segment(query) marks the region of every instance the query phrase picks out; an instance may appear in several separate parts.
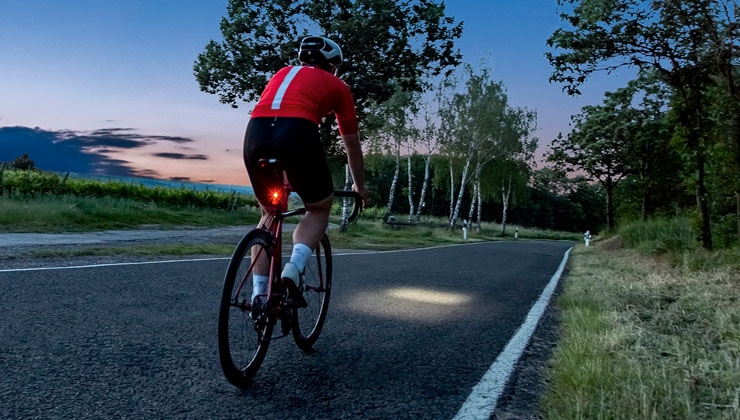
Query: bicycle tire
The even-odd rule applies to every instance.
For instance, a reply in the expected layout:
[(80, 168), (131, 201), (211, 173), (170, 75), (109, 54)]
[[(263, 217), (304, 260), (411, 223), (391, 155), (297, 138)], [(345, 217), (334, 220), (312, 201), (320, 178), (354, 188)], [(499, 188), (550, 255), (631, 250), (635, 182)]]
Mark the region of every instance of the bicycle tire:
[(247, 388), (262, 364), (269, 346), (276, 320), (274, 316), (267, 311), (254, 320), (251, 313), (251, 295), (253, 287), (251, 267), (252, 253), (262, 252), (272, 259), (272, 237), (270, 233), (258, 228), (247, 233), (237, 245), (229, 263), (224, 280), (219, 310), (218, 329), (218, 347), (221, 366), (226, 379), (236, 387)]
[(331, 294), (332, 278), (332, 261), (331, 248), (328, 236), (325, 234), (313, 254), (308, 260), (306, 264), (304, 279), (304, 290), (303, 295), (308, 304), (306, 308), (293, 308), (292, 325), (293, 338), (298, 347), (305, 351), (310, 351), (321, 333), (326, 317)]

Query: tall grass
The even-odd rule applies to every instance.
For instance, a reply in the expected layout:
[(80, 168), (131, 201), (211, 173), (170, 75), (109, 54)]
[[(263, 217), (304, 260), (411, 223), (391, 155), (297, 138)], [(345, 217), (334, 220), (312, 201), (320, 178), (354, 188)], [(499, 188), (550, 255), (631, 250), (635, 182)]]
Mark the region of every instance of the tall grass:
[(547, 371), (548, 388), (539, 407), (544, 418), (591, 419), (740, 419), (740, 253), (738, 249), (709, 252), (697, 250), (693, 235), (688, 233), (690, 224), (685, 218), (671, 221), (653, 221), (645, 225), (636, 224), (621, 230), (623, 242), (634, 249), (614, 248), (615, 241), (598, 242), (588, 248), (578, 246), (572, 255), (563, 293), (557, 303), (562, 311), (562, 334)]
[(687, 217), (679, 217), (668, 219), (654, 219), (647, 222), (635, 222), (619, 227), (618, 233), (626, 246), (644, 252), (654, 254), (673, 252), (693, 251), (698, 248), (697, 234), (692, 227), (691, 219)]

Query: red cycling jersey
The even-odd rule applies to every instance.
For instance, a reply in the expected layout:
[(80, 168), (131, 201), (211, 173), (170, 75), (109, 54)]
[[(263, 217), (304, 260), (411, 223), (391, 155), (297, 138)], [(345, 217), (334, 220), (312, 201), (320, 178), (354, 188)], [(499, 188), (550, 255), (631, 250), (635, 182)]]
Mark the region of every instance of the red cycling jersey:
[(358, 123), (353, 99), (349, 87), (340, 79), (328, 72), (317, 68), (305, 66), (288, 66), (278, 71), (268, 83), (252, 113), (252, 117), (297, 117), (307, 119), (319, 124), (322, 118), (333, 111), (337, 118), (340, 134), (353, 134), (358, 132)]

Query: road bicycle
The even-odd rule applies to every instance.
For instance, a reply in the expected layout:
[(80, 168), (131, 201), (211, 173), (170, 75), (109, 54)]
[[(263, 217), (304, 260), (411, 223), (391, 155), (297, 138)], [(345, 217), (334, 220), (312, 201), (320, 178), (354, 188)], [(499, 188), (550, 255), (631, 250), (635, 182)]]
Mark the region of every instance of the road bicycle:
[[(299, 305), (282, 282), (280, 276), (282, 269), (282, 235), (285, 218), (306, 214), (305, 207), (289, 209), (289, 197), (292, 190), (281, 164), (277, 159), (261, 159), (258, 166), (271, 177), (270, 216), (266, 223), (248, 232), (238, 243), (229, 263), (224, 280), (220, 304), (218, 324), (218, 346), (221, 365), (226, 379), (235, 386), (243, 388), (248, 387), (262, 364), (272, 340), (291, 335), (299, 348), (305, 351), (311, 351), (322, 330), (326, 317), (331, 293), (332, 279), (332, 258), (329, 237), (325, 234), (306, 264), (301, 290), (307, 306)], [(265, 305), (252, 305), (253, 272), (257, 258), (266, 258), (269, 262), (269, 281)], [(361, 200), (359, 195), (353, 191), (335, 190), (334, 196), (353, 200), (354, 205), (348, 221), (354, 220), (360, 208)], [(279, 321), (282, 335), (273, 337), (273, 332)]]

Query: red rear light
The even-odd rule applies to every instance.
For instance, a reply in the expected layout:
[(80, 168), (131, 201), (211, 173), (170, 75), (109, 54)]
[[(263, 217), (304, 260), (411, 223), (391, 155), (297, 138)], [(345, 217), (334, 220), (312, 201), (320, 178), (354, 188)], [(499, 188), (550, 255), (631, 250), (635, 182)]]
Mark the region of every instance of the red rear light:
[(278, 205), (280, 202), (280, 194), (281, 196), (280, 190), (274, 190), (271, 194), (271, 204), (274, 205)]

